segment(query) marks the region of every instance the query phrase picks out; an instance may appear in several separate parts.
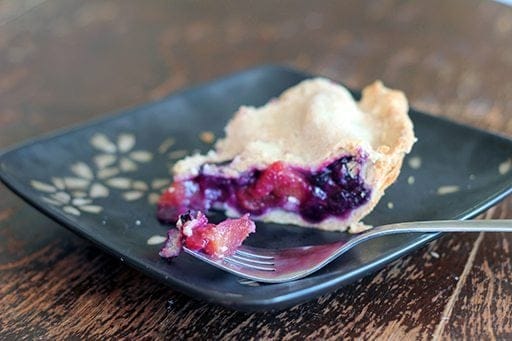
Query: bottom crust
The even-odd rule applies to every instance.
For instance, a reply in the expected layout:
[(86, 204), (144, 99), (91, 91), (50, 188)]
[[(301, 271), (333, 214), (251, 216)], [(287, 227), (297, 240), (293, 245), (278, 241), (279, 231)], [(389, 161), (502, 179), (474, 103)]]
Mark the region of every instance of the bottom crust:
[[(295, 225), (308, 228), (315, 228), (327, 231), (333, 231), (355, 233), (359, 233), (372, 228), (372, 225), (367, 225), (357, 219), (354, 219), (355, 216), (361, 216), (365, 214), (357, 212), (368, 207), (361, 207), (353, 212), (350, 216), (345, 219), (341, 219), (338, 217), (332, 217), (324, 219), (321, 223), (312, 223), (305, 220), (299, 215), (279, 209), (275, 209), (262, 215), (255, 217), (251, 217), (255, 220), (272, 223), (287, 224)], [(227, 207), (224, 211), (228, 217), (238, 217), (241, 215), (236, 211)]]

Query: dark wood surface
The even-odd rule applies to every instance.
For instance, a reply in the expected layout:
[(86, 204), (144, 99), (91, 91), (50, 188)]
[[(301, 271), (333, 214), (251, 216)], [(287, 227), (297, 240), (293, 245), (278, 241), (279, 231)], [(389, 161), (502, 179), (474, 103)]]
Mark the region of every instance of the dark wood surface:
[[(0, 148), (32, 137), (163, 96), (180, 88), (261, 63), (284, 63), (345, 82), (357, 89), (380, 77), (387, 85), (405, 90), (414, 107), (512, 137), (512, 8), (489, 1), (183, 1), (151, 1), (3, 0), (0, 5)], [(0, 339), (140, 337), (177, 339), (198, 338), (241, 339), (250, 338), (315, 339), (353, 337), (368, 339), (443, 339), (447, 338), (512, 339), (512, 235), (490, 233), (447, 236), (369, 276), (315, 301), (275, 313), (241, 313), (193, 300), (135, 271), (37, 212), (4, 187), (0, 188)], [(512, 218), (511, 198), (485, 213), (484, 218)]]

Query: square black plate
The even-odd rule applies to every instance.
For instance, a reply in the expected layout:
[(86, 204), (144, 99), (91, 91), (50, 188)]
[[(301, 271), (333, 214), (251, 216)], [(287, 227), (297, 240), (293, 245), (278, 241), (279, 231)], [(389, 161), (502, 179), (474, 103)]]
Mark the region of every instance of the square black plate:
[[(140, 270), (191, 296), (240, 310), (261, 310), (282, 309), (334, 290), (433, 240), (440, 234), (388, 236), (361, 245), (320, 271), (309, 277), (289, 283), (266, 285), (245, 281), (204, 264), (184, 253), (170, 263), (157, 255), (160, 246), (146, 243), (152, 235), (165, 235), (166, 227), (159, 224), (155, 218), (155, 205), (150, 203), (167, 184), (170, 165), (186, 151), (207, 150), (210, 146), (198, 137), (202, 131), (211, 131), (222, 137), (223, 127), (236, 109), (242, 104), (261, 105), (287, 88), (311, 76), (305, 73), (278, 66), (264, 66), (231, 75), (209, 83), (173, 94), (169, 97), (102, 120), (34, 141), (3, 153), (0, 158), (0, 176), (6, 185), (42, 212)], [(365, 222), (375, 224), (417, 220), (450, 219), (466, 219), (474, 216), (505, 197), (512, 189), (512, 172), (505, 172), (512, 153), (511, 140), (411, 110), (418, 142), (404, 164), (401, 175)], [(344, 238), (344, 234), (315, 231), (303, 228), (257, 223), (257, 232), (247, 240), (248, 244), (274, 247), (323, 243)], [(441, 195), (437, 192), (440, 187), (457, 191)], [(409, 166), (411, 159), (422, 162), (420, 168)]]

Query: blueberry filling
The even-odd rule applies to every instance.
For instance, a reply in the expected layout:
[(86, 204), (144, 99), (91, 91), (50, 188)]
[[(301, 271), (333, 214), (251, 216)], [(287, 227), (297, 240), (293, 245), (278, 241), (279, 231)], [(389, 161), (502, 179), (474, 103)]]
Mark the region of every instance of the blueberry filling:
[(218, 207), (229, 207), (237, 211), (241, 214), (248, 213), (256, 217), (274, 209), (281, 209), (285, 211), (299, 213), (304, 220), (313, 223), (320, 222), (329, 217), (345, 218), (355, 209), (368, 202), (371, 192), (365, 185), (360, 173), (365, 156), (344, 156), (332, 162), (325, 166), (313, 171), (287, 165), (281, 162), (275, 162), (265, 169), (248, 171), (237, 178), (228, 178), (201, 173), (189, 180), (175, 182), (160, 198), (158, 210), (158, 216), (162, 221), (175, 222), (178, 215), (190, 209), (195, 210), (206, 210)]

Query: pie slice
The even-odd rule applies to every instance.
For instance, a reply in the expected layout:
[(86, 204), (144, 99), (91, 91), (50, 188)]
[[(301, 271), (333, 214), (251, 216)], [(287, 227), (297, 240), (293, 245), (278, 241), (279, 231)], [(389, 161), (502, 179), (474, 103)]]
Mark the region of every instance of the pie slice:
[(158, 216), (161, 221), (174, 223), (179, 215), (189, 210), (206, 211), (210, 209), (224, 210), (228, 216), (240, 216), (249, 212), (252, 218), (264, 221), (342, 231), (348, 228), (356, 233), (365, 227), (359, 221), (374, 208), (386, 189), (398, 176), (405, 154), (410, 151), (415, 140), (412, 123), (408, 116), (408, 103), (402, 92), (385, 88), (379, 80), (365, 88), (358, 103), (344, 87), (324, 78), (306, 80), (287, 90), (280, 97), (259, 108), (242, 106), (225, 128), (226, 137), (218, 141), (214, 149), (204, 155), (195, 155), (179, 160), (173, 169), (175, 182), (161, 196), (158, 207)]

